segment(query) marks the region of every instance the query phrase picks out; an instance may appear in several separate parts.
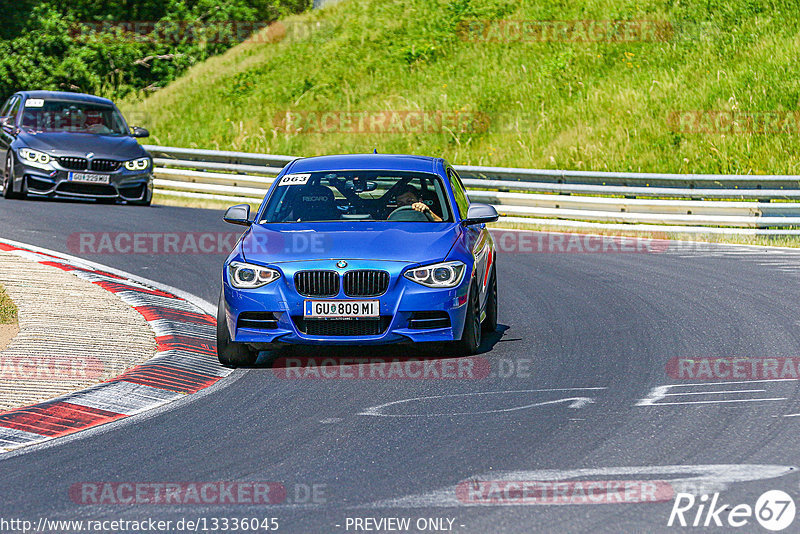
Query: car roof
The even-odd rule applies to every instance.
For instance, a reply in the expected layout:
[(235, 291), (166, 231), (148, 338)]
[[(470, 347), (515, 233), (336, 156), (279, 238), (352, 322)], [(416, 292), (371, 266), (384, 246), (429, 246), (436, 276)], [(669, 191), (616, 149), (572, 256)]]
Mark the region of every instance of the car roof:
[(34, 90), (32, 91), (21, 91), (17, 93), (27, 98), (34, 98), (67, 101), (84, 102), (108, 105), (113, 105), (112, 101), (108, 99), (92, 95), (80, 93), (53, 91)]
[(287, 171), (293, 173), (345, 170), (382, 170), (422, 172), (438, 174), (437, 170), (444, 161), (440, 158), (409, 155), (387, 154), (351, 154), (349, 155), (335, 155), (311, 157), (295, 160)]

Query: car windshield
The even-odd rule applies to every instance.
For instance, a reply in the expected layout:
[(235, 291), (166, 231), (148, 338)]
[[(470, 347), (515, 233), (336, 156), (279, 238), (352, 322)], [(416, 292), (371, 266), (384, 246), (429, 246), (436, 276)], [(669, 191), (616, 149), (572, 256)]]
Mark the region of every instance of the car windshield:
[(296, 173), (284, 175), (274, 189), (263, 210), (259, 223), (317, 222), (326, 221), (380, 221), (403, 222), (449, 222), (453, 220), (446, 190), (440, 177), (432, 174), (394, 171), (330, 171), (326, 172)]
[(112, 106), (83, 102), (32, 99), (27, 99), (21, 121), (21, 128), (28, 132), (65, 132), (89, 134), (119, 136), (128, 135), (126, 124), (121, 114)]

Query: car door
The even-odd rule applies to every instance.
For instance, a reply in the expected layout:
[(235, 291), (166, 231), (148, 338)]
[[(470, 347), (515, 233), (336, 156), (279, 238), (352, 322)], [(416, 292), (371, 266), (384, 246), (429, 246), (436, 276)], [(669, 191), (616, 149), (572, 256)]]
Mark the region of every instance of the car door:
[[(466, 245), (472, 252), (475, 261), (474, 272), (480, 295), (480, 302), (483, 307), (487, 293), (488, 276), (492, 258), (491, 237), (484, 224), (466, 226), (465, 231)], [(458, 211), (462, 219), (466, 217), (469, 207), (469, 200), (466, 190), (457, 173), (452, 167), (448, 166), (447, 173), (455, 199)]]
[[(10, 146), (14, 139), (12, 134), (13, 128), (13, 120), (12, 122), (12, 127), (0, 127), (0, 172), (4, 172), (7, 154), (9, 150)], [(0, 109), (0, 117), (8, 117), (12, 115), (12, 109), (18, 110), (19, 108), (18, 104), (20, 99), (20, 95), (12, 95)]]

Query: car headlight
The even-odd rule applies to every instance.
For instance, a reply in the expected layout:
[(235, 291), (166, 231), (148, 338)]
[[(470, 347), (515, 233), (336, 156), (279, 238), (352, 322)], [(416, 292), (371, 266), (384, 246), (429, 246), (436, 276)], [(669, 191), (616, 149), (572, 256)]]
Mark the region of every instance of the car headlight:
[(281, 277), (280, 273), (276, 270), (261, 266), (240, 262), (231, 262), (228, 266), (229, 277), (232, 285), (237, 288), (242, 289), (251, 289), (261, 287), (270, 283)]
[(150, 159), (145, 157), (134, 160), (125, 161), (124, 166), (127, 170), (134, 171), (139, 171), (144, 170), (148, 168), (150, 164)]
[(457, 261), (439, 263), (408, 270), (404, 275), (408, 279), (425, 286), (435, 288), (450, 288), (459, 285), (462, 280), (467, 267), (463, 262)]
[(26, 162), (33, 163), (47, 164), (50, 163), (51, 159), (50, 155), (39, 151), (27, 148), (22, 148), (18, 151), (22, 157)]

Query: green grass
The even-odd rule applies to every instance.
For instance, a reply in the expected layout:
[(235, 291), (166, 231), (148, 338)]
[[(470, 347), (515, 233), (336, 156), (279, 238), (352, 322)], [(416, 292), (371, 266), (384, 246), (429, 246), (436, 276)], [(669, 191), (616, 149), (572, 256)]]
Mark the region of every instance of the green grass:
[[(153, 197), (153, 205), (174, 206), (196, 208), (217, 210), (223, 213), (229, 207), (242, 203), (242, 202), (213, 199), (195, 198), (179, 197), (161, 194), (156, 190)], [(258, 209), (260, 202), (254, 201), (248, 203), (251, 207), (251, 213)]]
[[(285, 39), (243, 44), (192, 68), (186, 75), (143, 101), (125, 101), (123, 111), (145, 117), (155, 144), (298, 155), (362, 152), (411, 153), (442, 156), (455, 163), (550, 168), (656, 172), (800, 174), (798, 133), (744, 133), (724, 134), (680, 133), (668, 117), (680, 110), (795, 111), (800, 101), (800, 0), (588, 0), (584, 2), (499, 0), (409, 0), (401, 3), (376, 0), (344, 0), (333, 7), (285, 19)], [(462, 37), (460, 24), (473, 20), (654, 20), (670, 22), (674, 31), (666, 40), (650, 42), (475, 42)], [(489, 121), (486, 131), (435, 133), (287, 133), (276, 127), (275, 115), (291, 111), (345, 111), (460, 111), (487, 114)]]
[(2, 286), (0, 286), (0, 324), (15, 324), (17, 321), (17, 316), (18, 314), (16, 306), (7, 294)]

